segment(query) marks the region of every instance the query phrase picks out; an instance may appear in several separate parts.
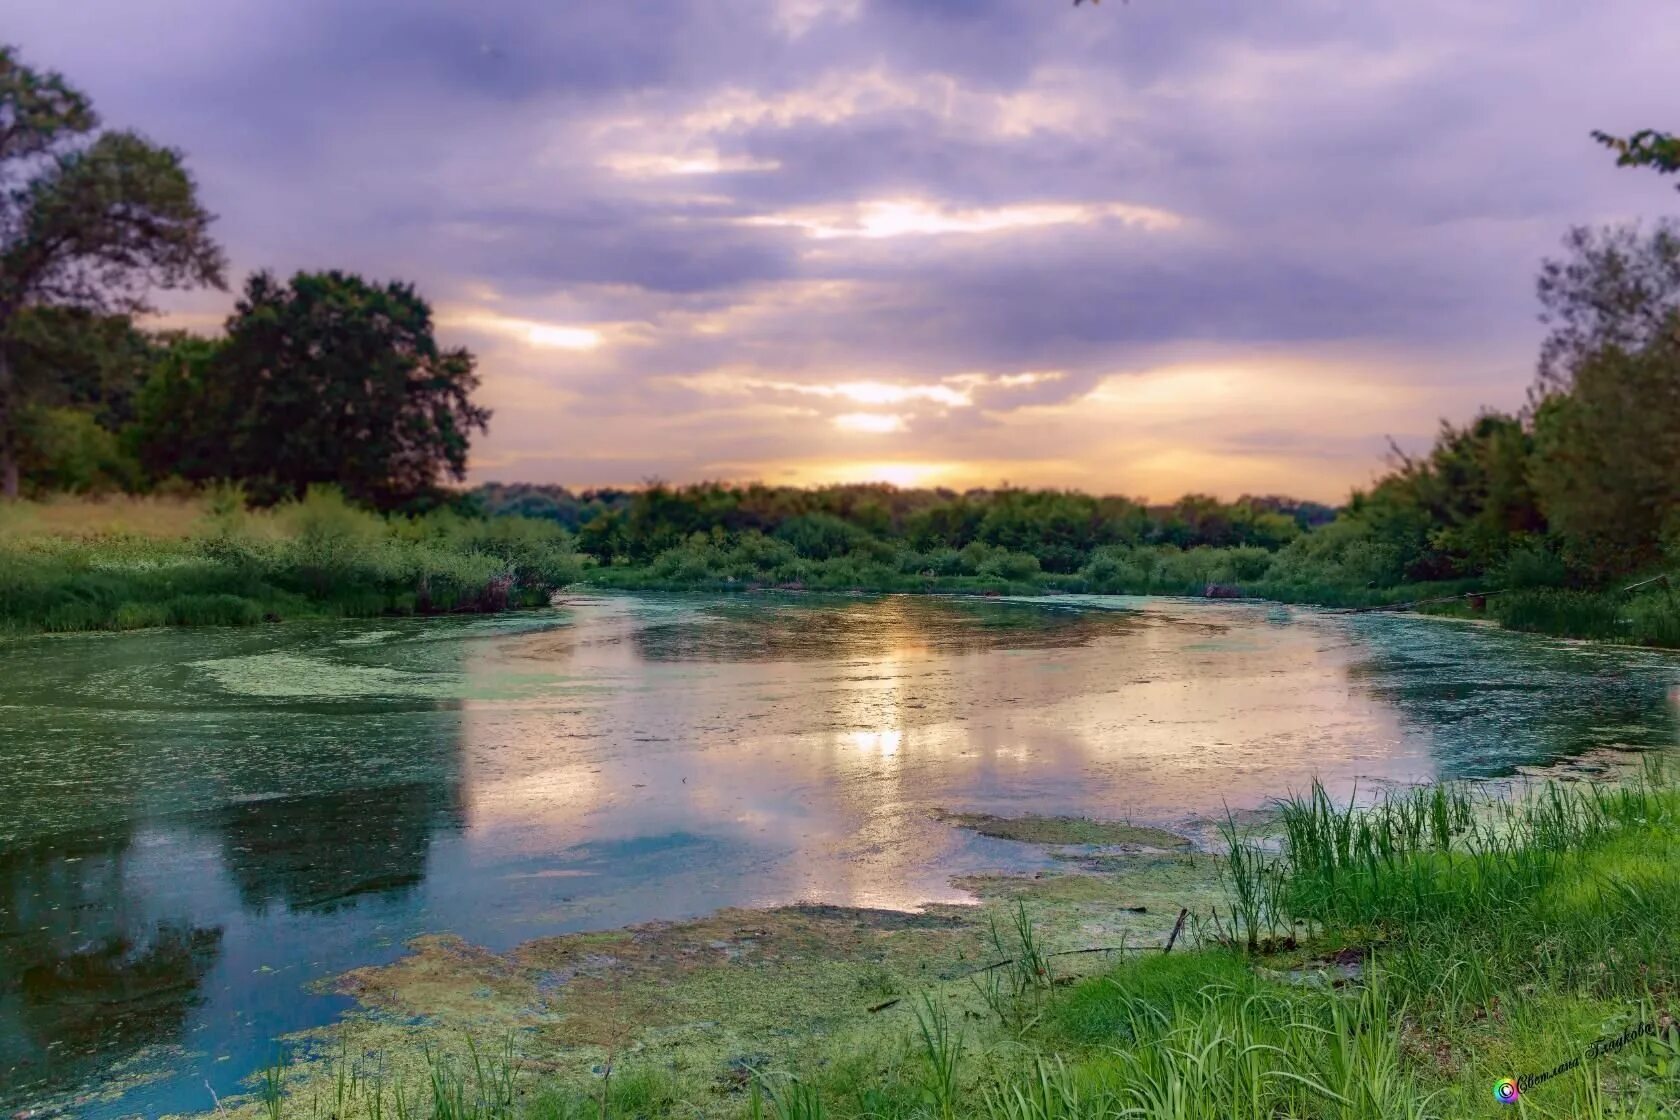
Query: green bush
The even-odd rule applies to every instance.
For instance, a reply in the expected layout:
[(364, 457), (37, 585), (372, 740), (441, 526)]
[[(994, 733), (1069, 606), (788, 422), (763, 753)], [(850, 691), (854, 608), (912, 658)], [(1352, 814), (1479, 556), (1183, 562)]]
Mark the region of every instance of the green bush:
[[(262, 621), (264, 612), (257, 603), (237, 595), (225, 593), (189, 594), (175, 596), (163, 605), (162, 614), (169, 625), (209, 625), (238, 626), (249, 625)], [(119, 606), (118, 619), (122, 615)]]
[(1010, 581), (1028, 581), (1040, 573), (1040, 564), (1038, 558), (1029, 553), (1000, 550), (990, 555), (978, 567), (979, 574)]
[(83, 538), (19, 533), (0, 539), (0, 628), (15, 630), (129, 629), (163, 624), (247, 625), (271, 617), (367, 615), (460, 610), (483, 611), (544, 604), (555, 589), (580, 578), (585, 569), (565, 532), (552, 524), (509, 518), (489, 523), (441, 513), (413, 520), (387, 519), (349, 505), (336, 491), (318, 489), (266, 516), (246, 514), (234, 489), (212, 497), (198, 530), (184, 537), (146, 538), (106, 532)]
[(1555, 588), (1568, 583), (1570, 574), (1566, 562), (1540, 537), (1531, 537), (1512, 547), (1505, 559), (1490, 572), (1491, 581), (1502, 587), (1516, 589)]

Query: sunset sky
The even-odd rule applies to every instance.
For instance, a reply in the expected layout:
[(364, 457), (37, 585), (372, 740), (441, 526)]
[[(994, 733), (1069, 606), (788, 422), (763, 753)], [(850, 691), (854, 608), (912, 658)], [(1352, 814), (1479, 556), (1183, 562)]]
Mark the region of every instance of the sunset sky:
[[(471, 479), (599, 484), (715, 478), (801, 483), (870, 479), (937, 485), (1043, 484), (1167, 499), (1187, 490), (1339, 499), (1381, 467), (1386, 437), (1424, 445), (1440, 417), (1520, 404), (1538, 341), (1533, 273), (1569, 225), (1673, 212), (1675, 192), (1653, 175), (1618, 169), (1587, 133), (1679, 125), (1680, 4), (1661, 0), (1111, 0), (1096, 7), (1049, 0), (13, 0), (0, 36), (89, 91), (107, 121), (184, 149), (237, 272), (332, 267), (415, 282), (436, 308), (440, 338), (479, 353), (492, 431), (474, 447)], [(233, 296), (214, 292), (167, 300), (174, 321), (214, 330)]]

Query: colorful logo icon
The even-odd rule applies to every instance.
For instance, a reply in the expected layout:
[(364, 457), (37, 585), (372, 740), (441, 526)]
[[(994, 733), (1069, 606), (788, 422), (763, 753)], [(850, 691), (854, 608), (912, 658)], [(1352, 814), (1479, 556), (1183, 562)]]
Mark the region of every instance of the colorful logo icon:
[(1517, 1081), (1511, 1078), (1503, 1078), (1496, 1082), (1493, 1088), (1494, 1098), (1499, 1102), (1505, 1104), (1513, 1104), (1520, 1095), (1520, 1089)]

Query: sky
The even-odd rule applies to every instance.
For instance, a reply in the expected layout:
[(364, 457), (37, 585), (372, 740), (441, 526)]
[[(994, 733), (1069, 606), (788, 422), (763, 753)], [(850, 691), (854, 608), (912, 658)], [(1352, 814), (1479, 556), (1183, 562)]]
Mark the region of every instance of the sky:
[[(333, 268), (413, 282), (433, 304), (440, 341), (477, 353), (492, 427), (474, 443), (469, 479), (599, 485), (716, 479), (802, 484), (865, 480), (944, 486), (1049, 485), (1168, 501), (1182, 493), (1279, 493), (1334, 502), (1380, 473), (1389, 441), (1426, 447), (1441, 419), (1521, 405), (1541, 335), (1533, 276), (1568, 227), (1672, 212), (1673, 188), (1649, 173), (1617, 168), (1588, 132), (1676, 126), (1680, 7), (1674, 0), (1119, 0), (1077, 6), (1054, 0), (11, 0), (1, 37), (90, 93), (105, 120), (184, 150), (235, 272)], [(233, 293), (168, 295), (166, 322), (217, 330)]]

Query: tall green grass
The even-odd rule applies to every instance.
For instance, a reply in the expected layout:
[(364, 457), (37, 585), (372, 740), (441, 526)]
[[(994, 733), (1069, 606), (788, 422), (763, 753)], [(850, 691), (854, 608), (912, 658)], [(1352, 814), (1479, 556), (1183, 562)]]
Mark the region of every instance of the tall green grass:
[(0, 629), (17, 632), (136, 628), (163, 625), (242, 625), (278, 618), (495, 610), (544, 604), (554, 589), (581, 578), (585, 569), (567, 534), (553, 523), (523, 519), (469, 520), (444, 512), (417, 518), (384, 518), (348, 504), (335, 490), (315, 489), (303, 499), (262, 513), (247, 513), (237, 495), (213, 495), (190, 527), (169, 537), (127, 527), (77, 532), (31, 526), (24, 516), (12, 514), (0, 537)]
[(1547, 589), (1512, 591), (1488, 600), (1489, 614), (1507, 628), (1574, 638), (1613, 641), (1670, 648), (1680, 647), (1680, 595), (1663, 587), (1634, 594)]
[[(1013, 964), (989, 999), (1019, 1000), (1023, 1010), (994, 1017), (961, 1009), (960, 984), (912, 1004), (898, 1041), (752, 1074), (735, 1093), (678, 1081), (654, 1068), (632, 1069), (591, 1089), (522, 1081), (514, 1114), (552, 1120), (702, 1116), (823, 1120), (1414, 1120), (1504, 1116), (1648, 1120), (1680, 1114), (1680, 1034), (1662, 1033), (1602, 1057), (1587, 1052), (1593, 1042), (1676, 1011), (1680, 977), (1680, 787), (1656, 762), (1622, 784), (1541, 784), (1505, 792), (1441, 785), (1393, 793), (1369, 805), (1332, 799), (1320, 785), (1280, 803), (1278, 834), (1262, 843), (1227, 825), (1229, 903), (1221, 920), (1205, 923), (1201, 946), (1171, 955), (1148, 952), (1070, 988), (1054, 983), (1028, 910), (1018, 907), (1014, 929), (996, 929), (993, 948)], [(1494, 1102), (1490, 1089), (1498, 1078), (1543, 1072), (1578, 1056), (1577, 1068), (1528, 1092), (1514, 1110)], [(481, 1076), (429, 1097), (432, 1117), (475, 1115), (471, 1087)]]

